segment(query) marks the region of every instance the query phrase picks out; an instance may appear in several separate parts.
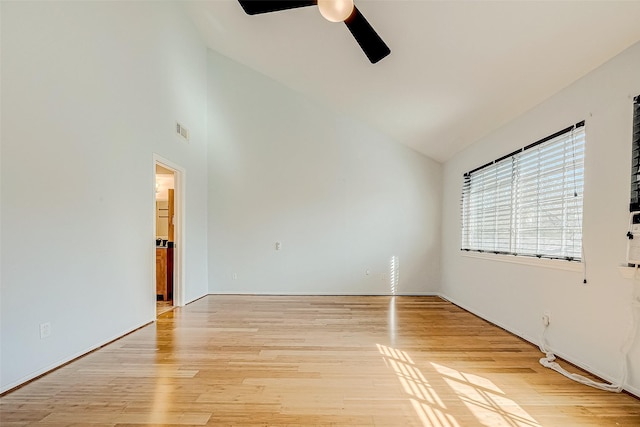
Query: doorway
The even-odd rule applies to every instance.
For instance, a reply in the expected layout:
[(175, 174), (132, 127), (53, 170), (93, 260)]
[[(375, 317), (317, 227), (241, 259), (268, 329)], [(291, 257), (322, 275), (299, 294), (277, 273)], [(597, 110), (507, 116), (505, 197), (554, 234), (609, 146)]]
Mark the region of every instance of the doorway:
[(182, 242), (182, 208), (183, 199), (181, 190), (183, 183), (184, 172), (180, 167), (154, 154), (154, 183), (155, 187), (154, 208), (154, 239), (155, 253), (154, 276), (154, 296), (156, 304), (156, 316), (171, 310), (182, 303), (182, 258), (181, 254)]

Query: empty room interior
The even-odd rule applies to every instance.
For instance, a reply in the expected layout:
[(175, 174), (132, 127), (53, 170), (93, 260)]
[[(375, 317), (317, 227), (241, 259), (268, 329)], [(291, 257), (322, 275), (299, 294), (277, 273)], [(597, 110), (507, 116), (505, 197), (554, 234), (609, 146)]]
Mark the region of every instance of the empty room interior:
[(0, 1), (0, 175), (0, 426), (262, 425), (495, 426), (640, 426), (640, 140), (640, 1), (394, 1), (390, 0), (214, 1)]

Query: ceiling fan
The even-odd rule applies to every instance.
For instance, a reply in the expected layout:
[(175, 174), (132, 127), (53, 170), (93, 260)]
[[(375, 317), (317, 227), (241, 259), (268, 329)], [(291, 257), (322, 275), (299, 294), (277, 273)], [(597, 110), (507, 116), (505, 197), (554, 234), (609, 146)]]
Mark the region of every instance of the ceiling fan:
[(355, 6), (352, 0), (238, 0), (240, 4), (247, 14), (252, 15), (278, 11), (302, 7), (317, 5), (322, 15), (328, 20), (334, 22), (344, 22), (372, 64), (374, 64), (390, 54), (390, 49), (384, 42), (365, 18)]

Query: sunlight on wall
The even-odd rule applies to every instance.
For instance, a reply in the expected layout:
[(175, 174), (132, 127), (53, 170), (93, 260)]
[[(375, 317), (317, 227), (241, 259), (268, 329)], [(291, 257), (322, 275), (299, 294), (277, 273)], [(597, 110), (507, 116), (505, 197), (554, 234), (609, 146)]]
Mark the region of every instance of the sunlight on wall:
[[(431, 375), (425, 375), (406, 352), (377, 343), (378, 350), (382, 354), (385, 365), (393, 370), (409, 399), (420, 420), (425, 427), (457, 427), (468, 424), (470, 418), (478, 425), (493, 426), (507, 426), (540, 427), (540, 424), (525, 411), (514, 401), (508, 398), (503, 391), (488, 379), (477, 375), (465, 373), (434, 363), (426, 364)], [(458, 414), (459, 422), (452, 413)]]
[(398, 290), (399, 274), (400, 265), (399, 267), (399, 258), (395, 255), (390, 258), (390, 291), (391, 295), (396, 295)]

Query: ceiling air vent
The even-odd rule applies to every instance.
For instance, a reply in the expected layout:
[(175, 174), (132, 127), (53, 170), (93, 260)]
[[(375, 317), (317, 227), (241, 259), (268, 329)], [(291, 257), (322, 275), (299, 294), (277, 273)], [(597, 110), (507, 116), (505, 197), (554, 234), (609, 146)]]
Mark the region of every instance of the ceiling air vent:
[(189, 139), (189, 130), (179, 123), (176, 123), (176, 133), (188, 141)]

